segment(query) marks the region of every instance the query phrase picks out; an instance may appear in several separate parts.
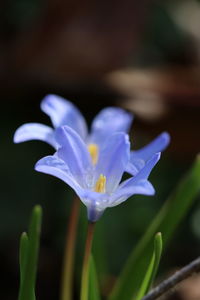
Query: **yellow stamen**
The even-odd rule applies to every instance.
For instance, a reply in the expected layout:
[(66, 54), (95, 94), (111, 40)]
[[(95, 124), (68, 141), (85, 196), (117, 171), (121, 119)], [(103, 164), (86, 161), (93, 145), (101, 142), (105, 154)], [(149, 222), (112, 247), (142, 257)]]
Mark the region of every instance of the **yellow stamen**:
[(92, 159), (92, 163), (95, 165), (97, 163), (98, 159), (98, 154), (99, 150), (97, 144), (89, 144), (88, 146), (88, 150), (90, 154)]
[(106, 178), (105, 176), (101, 174), (99, 177), (99, 178), (96, 183), (95, 188), (95, 192), (101, 193), (105, 193), (106, 182)]

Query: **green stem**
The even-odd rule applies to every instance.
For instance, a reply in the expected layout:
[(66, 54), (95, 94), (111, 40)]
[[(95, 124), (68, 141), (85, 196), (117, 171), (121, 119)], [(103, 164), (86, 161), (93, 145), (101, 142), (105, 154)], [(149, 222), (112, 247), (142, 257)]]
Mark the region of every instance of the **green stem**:
[(71, 211), (68, 228), (66, 238), (66, 243), (64, 256), (63, 267), (62, 277), (61, 292), (61, 300), (72, 300), (72, 288), (73, 284), (74, 264), (75, 245), (76, 241), (76, 234), (78, 222), (80, 206), (80, 201), (78, 197), (75, 197), (73, 201)]
[(93, 238), (94, 234), (95, 223), (88, 223), (88, 227), (86, 240), (85, 247), (85, 252), (84, 256), (82, 272), (81, 287), (81, 292), (80, 299), (83, 300), (88, 300), (88, 288), (89, 270), (89, 264), (91, 251)]

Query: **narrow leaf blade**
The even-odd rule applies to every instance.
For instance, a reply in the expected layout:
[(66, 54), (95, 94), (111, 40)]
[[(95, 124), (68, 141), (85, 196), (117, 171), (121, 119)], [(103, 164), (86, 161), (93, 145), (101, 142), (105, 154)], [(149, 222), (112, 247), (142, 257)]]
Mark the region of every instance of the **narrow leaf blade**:
[(153, 284), (153, 282), (156, 276), (160, 262), (161, 257), (163, 248), (162, 236), (161, 232), (159, 232), (155, 235), (154, 242), (154, 246), (155, 260), (153, 270), (151, 277), (151, 279), (147, 288), (146, 293), (147, 293)]
[(20, 272), (20, 285), (21, 287), (24, 279), (24, 277), (25, 271), (27, 258), (28, 248), (28, 237), (26, 232), (23, 232), (20, 239), (20, 247), (19, 256)]
[(31, 300), (35, 300), (35, 291), (34, 293), (36, 276), (37, 262), (38, 256), (39, 244), (41, 225), (42, 215), (42, 211), (41, 207), (37, 205), (37, 206), (34, 207), (31, 218), (28, 234), (28, 245), (26, 257), (26, 262), (23, 274), (23, 280), (21, 288), (19, 294), (19, 300), (25, 300), (29, 299)]
[(152, 257), (143, 281), (140, 288), (136, 298), (136, 300), (141, 300), (146, 293), (148, 292), (152, 285), (154, 279), (156, 275), (160, 261), (162, 250), (162, 237), (161, 233), (157, 233), (154, 238), (154, 249)]
[(89, 278), (89, 300), (100, 300), (100, 295), (98, 283), (96, 269), (94, 259), (92, 255), (91, 255), (90, 259), (90, 263)]

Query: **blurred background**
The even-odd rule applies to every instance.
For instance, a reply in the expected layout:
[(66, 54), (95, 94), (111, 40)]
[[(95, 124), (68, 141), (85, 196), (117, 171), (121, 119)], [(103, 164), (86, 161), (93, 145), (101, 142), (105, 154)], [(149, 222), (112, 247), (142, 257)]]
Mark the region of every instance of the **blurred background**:
[[(136, 197), (117, 207), (107, 211), (100, 221), (97, 228), (99, 238), (95, 240), (94, 251), (98, 257), (98, 252), (103, 253), (104, 261), (99, 264), (99, 272), (105, 279), (103, 289), (105, 295), (116, 278), (131, 249), (141, 236), (171, 191), (194, 160), (200, 148), (200, 3), (196, 0), (145, 0), (75, 1), (51, 0), (47, 1), (29, 0), (2, 0), (0, 4), (0, 98), (1, 102), (0, 119), (1, 178), (0, 199), (0, 259), (1, 271), (0, 290), (1, 298), (8, 300), (17, 298), (19, 280), (18, 261), (18, 245), (21, 232), (26, 230), (33, 204), (41, 204), (44, 210), (37, 288), (38, 299), (58, 300), (64, 239), (73, 193), (60, 181), (55, 178), (35, 172), (33, 168), (38, 159), (54, 152), (51, 147), (39, 141), (34, 141), (16, 145), (12, 141), (15, 130), (22, 124), (28, 122), (38, 122), (50, 124), (50, 120), (40, 111), (40, 102), (46, 94), (54, 93), (73, 101), (85, 116), (89, 124), (96, 113), (105, 106), (120, 106), (134, 113), (135, 118), (131, 133), (134, 150), (149, 142), (162, 131), (168, 131), (171, 135), (171, 144), (163, 155), (161, 161), (151, 175), (151, 180), (156, 187), (157, 193), (155, 197)], [(176, 233), (162, 260), (160, 275), (165, 277), (176, 268), (182, 266), (200, 254), (200, 199), (197, 200)], [(192, 300), (200, 299), (199, 277), (195, 277), (184, 284), (167, 299)], [(85, 229), (85, 208), (82, 206), (82, 221), (80, 221), (79, 234), (77, 273), (79, 273)], [(105, 248), (100, 245), (100, 240), (105, 241)], [(78, 284), (78, 275), (75, 290)]]

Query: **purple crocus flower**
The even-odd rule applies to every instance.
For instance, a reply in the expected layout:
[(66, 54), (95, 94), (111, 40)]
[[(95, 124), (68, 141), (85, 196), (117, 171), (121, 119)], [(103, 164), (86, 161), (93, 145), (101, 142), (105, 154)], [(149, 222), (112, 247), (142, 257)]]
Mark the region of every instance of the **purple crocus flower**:
[(120, 132), (112, 134), (106, 141), (100, 152), (96, 164), (94, 164), (86, 143), (76, 131), (67, 126), (61, 126), (55, 132), (55, 137), (56, 143), (60, 146), (54, 155), (45, 157), (38, 161), (35, 167), (37, 171), (52, 175), (62, 180), (72, 188), (80, 198), (82, 202), (86, 205), (88, 213), (88, 219), (92, 222), (96, 222), (100, 217), (106, 208), (115, 206), (125, 201), (131, 196), (135, 194), (153, 195), (155, 191), (152, 185), (148, 180), (149, 175), (152, 169), (158, 161), (160, 157), (160, 153), (154, 154), (149, 160), (145, 161), (145, 165), (138, 170), (137, 174), (121, 183), (122, 176), (125, 171), (130, 160), (130, 142), (127, 134)]
[[(91, 126), (91, 131), (89, 134), (85, 119), (77, 108), (69, 101), (55, 95), (47, 95), (41, 103), (41, 108), (51, 119), (54, 128), (52, 128), (43, 124), (35, 123), (28, 123), (19, 127), (15, 133), (14, 138), (14, 142), (17, 143), (35, 139), (44, 141), (48, 143), (56, 149), (60, 146), (55, 138), (55, 131), (59, 126), (66, 125), (70, 127), (78, 133), (80, 137), (84, 140), (92, 157), (94, 165), (98, 160), (99, 152), (108, 138), (115, 132), (128, 132), (130, 128), (133, 117), (131, 114), (122, 109), (113, 107), (109, 107), (102, 110), (100, 112), (94, 119)], [(126, 169), (130, 174), (135, 175), (142, 169), (147, 161), (151, 158), (153, 154), (163, 151), (169, 143), (169, 133), (164, 132), (155, 139), (150, 144), (139, 150), (131, 152), (130, 159)]]

